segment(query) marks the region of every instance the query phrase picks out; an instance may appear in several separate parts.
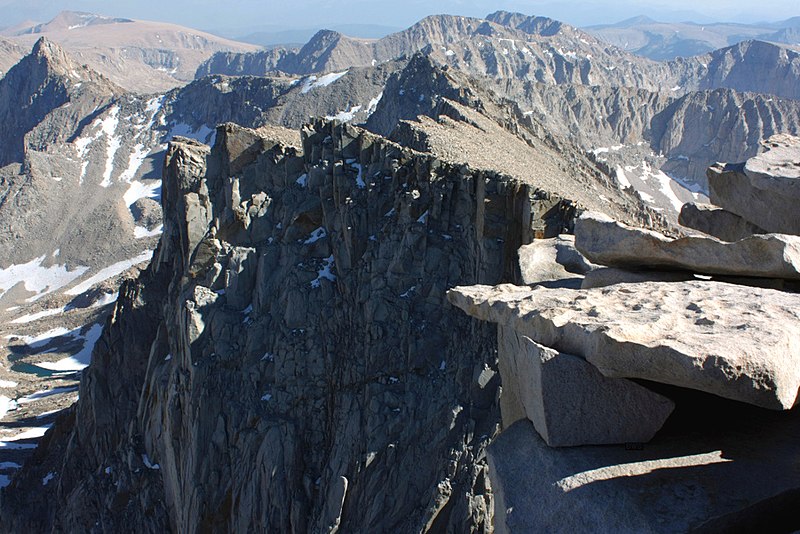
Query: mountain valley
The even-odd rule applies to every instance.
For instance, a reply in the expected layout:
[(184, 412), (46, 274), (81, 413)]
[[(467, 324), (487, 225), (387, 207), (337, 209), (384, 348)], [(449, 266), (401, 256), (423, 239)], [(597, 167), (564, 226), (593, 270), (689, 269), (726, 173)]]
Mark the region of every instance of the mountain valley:
[[(599, 27), (594, 35), (552, 19), (498, 11), (482, 19), (439, 14), (381, 39), (357, 39), (323, 29), (302, 46), (264, 50), (173, 25), (66, 12), (48, 23), (7, 29), (0, 45), (0, 341), (5, 357), (0, 372), (0, 531), (408, 531), (491, 532), (521, 520), (497, 504), (516, 502), (496, 450), (527, 432), (511, 425), (508, 372), (504, 352), (525, 344), (522, 323), (476, 313), (486, 294), (497, 310), (511, 302), (501, 290), (460, 288), (515, 287), (582, 290), (582, 279), (602, 279), (601, 264), (579, 241), (589, 211), (679, 242), (708, 232), (686, 210), (712, 202), (734, 217), (746, 236), (767, 232), (724, 197), (718, 175), (737, 176), (738, 167), (713, 167), (718, 162), (749, 162), (772, 149), (776, 155), (800, 133), (800, 51), (791, 44), (762, 41), (763, 35), (690, 57), (657, 61), (601, 41)], [(551, 264), (528, 267), (523, 250), (566, 237), (578, 243), (581, 268)], [(632, 377), (678, 406), (667, 435), (684, 436), (690, 397), (682, 383)], [(711, 286), (751, 287), (752, 277), (695, 270)], [(781, 274), (750, 293), (795, 296), (795, 282)], [(741, 496), (743, 514), (759, 522), (765, 492)], [(566, 351), (571, 345), (533, 339), (551, 350)], [(693, 527), (724, 521), (699, 513)], [(683, 284), (685, 273), (669, 279), (636, 283)], [(714, 512), (733, 515), (735, 506), (727, 502)], [(669, 287), (653, 286), (654, 294), (671, 295)], [(630, 267), (647, 279), (649, 267)]]

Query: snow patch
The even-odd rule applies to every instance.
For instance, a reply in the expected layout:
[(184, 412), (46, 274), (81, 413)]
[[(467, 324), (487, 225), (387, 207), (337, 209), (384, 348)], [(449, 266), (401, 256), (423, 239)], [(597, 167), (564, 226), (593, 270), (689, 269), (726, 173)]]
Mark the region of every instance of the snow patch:
[(0, 269), (0, 296), (20, 282), (24, 285), (25, 290), (37, 294), (25, 300), (27, 302), (32, 302), (69, 284), (86, 272), (90, 268), (81, 266), (71, 271), (68, 270), (66, 265), (57, 264), (47, 267), (41, 266), (47, 257), (43, 255), (27, 263), (17, 265), (13, 264), (4, 269)]
[(93, 276), (81, 283), (66, 291), (66, 294), (73, 296), (79, 295), (96, 284), (106, 280), (119, 274), (136, 265), (150, 260), (152, 256), (152, 251), (144, 251), (136, 257), (118, 262), (101, 270)]
[(314, 75), (307, 77), (301, 90), (301, 94), (306, 94), (316, 88), (328, 86), (336, 81), (348, 73), (348, 69), (344, 71), (331, 73), (318, 77)]
[(129, 157), (129, 164), (125, 171), (119, 176), (120, 181), (128, 183), (133, 179), (146, 158), (150, 151), (144, 144), (138, 143), (134, 148)]
[(318, 274), (317, 278), (311, 281), (311, 288), (319, 288), (321, 285), (321, 280), (326, 279), (330, 281), (336, 281), (336, 277), (332, 270), (334, 266), (334, 257), (332, 254), (327, 258), (323, 259), (323, 264), (319, 271), (318, 269)]
[(2, 419), (15, 404), (12, 404), (14, 401), (8, 397), (0, 395), (0, 419)]
[(128, 189), (123, 196), (123, 200), (128, 208), (139, 199), (144, 198), (152, 198), (156, 200), (160, 200), (162, 184), (160, 180), (153, 180), (146, 183), (139, 181), (131, 181)]
[(371, 115), (377, 108), (378, 103), (379, 103), (383, 96), (383, 92), (381, 92), (374, 98), (369, 101), (366, 111), (367, 115)]
[(102, 307), (116, 302), (118, 295), (117, 293), (109, 292), (110, 293), (105, 293), (98, 299), (90, 305), (90, 308)]
[(209, 145), (213, 145), (215, 143), (216, 133), (216, 129), (213, 129), (204, 124), (198, 128), (196, 128), (184, 123), (181, 123), (173, 125), (165, 140), (170, 140), (176, 136), (184, 137), (196, 140)]
[(304, 241), (303, 244), (308, 245), (327, 237), (327, 230), (323, 227), (319, 227), (310, 234), (309, 238)]
[(152, 230), (148, 230), (146, 227), (138, 226), (134, 226), (134, 236), (136, 239), (140, 239), (157, 236), (163, 234), (163, 224), (158, 226)]
[(120, 138), (116, 135), (116, 131), (119, 121), (119, 108), (115, 106), (109, 112), (108, 117), (102, 121), (101, 130), (106, 136), (106, 161), (103, 179), (100, 184), (103, 187), (109, 187), (111, 184), (111, 179), (114, 169), (114, 159), (117, 151), (122, 145)]
[(19, 404), (24, 404), (31, 403), (44, 398), (64, 393), (74, 392), (78, 390), (78, 386), (73, 386), (69, 387), (57, 387), (47, 390), (41, 390), (23, 397), (18, 400)]
[(84, 369), (90, 364), (93, 348), (101, 336), (103, 328), (101, 324), (96, 324), (91, 326), (85, 336), (81, 336), (85, 340), (82, 349), (74, 355), (54, 362), (42, 362), (35, 365), (48, 370), (63, 372), (70, 371), (79, 371)]
[(606, 147), (601, 147), (591, 150), (591, 151), (594, 155), (598, 155), (604, 153), (608, 153), (611, 151), (618, 151), (625, 147), (625, 145), (614, 145), (616, 146)]
[(142, 459), (145, 466), (149, 469), (154, 470), (159, 470), (161, 466), (157, 463), (152, 463), (149, 457), (146, 453), (142, 453)]
[(640, 191), (637, 191), (641, 198), (646, 202), (651, 203), (655, 203), (655, 198), (651, 195), (643, 191), (639, 190)]
[(11, 321), (10, 324), (26, 324), (37, 320), (42, 318), (62, 314), (65, 310), (63, 307), (59, 308), (48, 309), (38, 312), (30, 314), (24, 315)]
[(75, 337), (79, 335), (76, 330), (69, 330), (63, 327), (57, 327), (43, 333), (33, 336), (28, 336), (12, 334), (6, 336), (6, 339), (15, 338), (31, 348), (39, 348), (47, 345), (54, 339), (60, 337)]
[(403, 293), (398, 296), (401, 298), (409, 298), (416, 289), (416, 285), (412, 286), (407, 290)]
[(631, 183), (628, 179), (622, 167), (618, 166), (616, 169), (615, 176), (620, 185), (620, 189), (624, 189), (632, 187)]
[(356, 182), (357, 187), (362, 189), (366, 187), (366, 184), (363, 178), (363, 166), (355, 161), (355, 159), (351, 159), (346, 161), (351, 167), (357, 171)]
[(349, 122), (353, 120), (356, 114), (361, 110), (362, 106), (361, 105), (357, 105), (351, 107), (349, 111), (340, 111), (335, 115), (331, 116), (329, 115), (325, 117), (328, 120), (337, 120), (341, 122)]
[(9, 438), (5, 438), (2, 440), (0, 440), (0, 449), (9, 442), (41, 438), (49, 429), (53, 425), (51, 424), (40, 427), (34, 427), (19, 434), (17, 434)]

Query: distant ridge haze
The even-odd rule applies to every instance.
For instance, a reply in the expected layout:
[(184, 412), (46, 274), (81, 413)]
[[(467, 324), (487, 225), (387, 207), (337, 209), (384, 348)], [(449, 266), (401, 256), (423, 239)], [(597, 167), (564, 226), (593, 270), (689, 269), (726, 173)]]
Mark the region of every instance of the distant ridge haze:
[(254, 27), (254, 21), (263, 21), (264, 26), (278, 26), (286, 30), (313, 28), (329, 28), (351, 24), (405, 27), (428, 15), (446, 13), (467, 16), (480, 17), (497, 10), (514, 11), (553, 18), (578, 26), (613, 23), (640, 14), (659, 21), (674, 22), (690, 20), (700, 23), (723, 21), (750, 23), (779, 20), (798, 15), (797, 3), (792, 0), (774, 0), (756, 3), (741, 0), (733, 1), (712, 0), (701, 3), (679, 0), (667, 4), (662, 2), (635, 2), (631, 0), (608, 0), (600, 2), (558, 3), (551, 0), (530, 1), (512, 0), (489, 1), (485, 0), (442, 0), (438, 2), (411, 0), (399, 3), (382, 0), (358, 0), (344, 3), (327, 0), (299, 0), (289, 3), (266, 3), (253, 0), (242, 0), (226, 5), (208, 0), (161, 2), (150, 0), (119, 0), (112, 3), (99, 0), (0, 0), (0, 14), (5, 25), (12, 26), (25, 20), (48, 21), (64, 10), (103, 13), (109, 16), (148, 20), (157, 19), (197, 28), (212, 28), (231, 37), (239, 37), (262, 30)]

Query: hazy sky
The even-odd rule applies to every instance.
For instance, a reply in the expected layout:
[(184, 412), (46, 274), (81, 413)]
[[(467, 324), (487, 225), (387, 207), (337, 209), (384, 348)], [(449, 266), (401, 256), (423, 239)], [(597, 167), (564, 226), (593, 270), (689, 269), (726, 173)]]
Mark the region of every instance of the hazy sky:
[(261, 27), (309, 28), (348, 24), (377, 24), (403, 28), (429, 14), (444, 13), (470, 16), (484, 16), (499, 9), (522, 12), (531, 15), (545, 15), (579, 26), (617, 21), (641, 14), (664, 21), (693, 20), (697, 22), (724, 21), (751, 22), (780, 20), (800, 15), (797, 0), (703, 0), (642, 1), (622, 0), (586, 0), (570, 3), (551, 0), (351, 0), (294, 0), (288, 1), (220, 0), (0, 0), (0, 24), (7, 26), (28, 19), (46, 21), (62, 10), (86, 11), (124, 17), (174, 22), (201, 29), (251, 29)]

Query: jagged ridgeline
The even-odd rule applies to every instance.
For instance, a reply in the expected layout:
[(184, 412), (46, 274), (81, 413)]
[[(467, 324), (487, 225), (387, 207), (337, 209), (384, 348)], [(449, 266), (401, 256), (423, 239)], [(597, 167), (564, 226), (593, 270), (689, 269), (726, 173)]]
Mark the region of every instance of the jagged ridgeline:
[[(495, 328), (476, 323), (445, 303), (445, 292), (454, 285), (518, 280), (516, 250), (535, 236), (552, 236), (570, 227), (576, 209), (571, 202), (506, 177), (439, 161), (348, 125), (315, 122), (303, 129), (303, 150), (271, 141), (261, 133), (232, 125), (219, 127), (215, 148), (182, 138), (172, 142), (166, 158), (163, 194), (165, 230), (151, 265), (138, 280), (127, 282), (81, 383), (80, 402), (62, 417), (5, 494), (3, 513), (7, 530), (83, 530), (97, 524), (110, 531), (323, 531), (338, 524), (343, 531), (402, 532), (429, 529), (462, 532), (491, 530), (492, 503), (483, 451), (498, 429)], [(46, 472), (58, 472), (59, 484), (41, 485)]]

